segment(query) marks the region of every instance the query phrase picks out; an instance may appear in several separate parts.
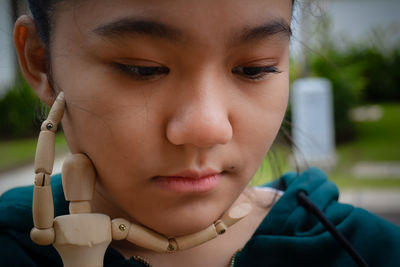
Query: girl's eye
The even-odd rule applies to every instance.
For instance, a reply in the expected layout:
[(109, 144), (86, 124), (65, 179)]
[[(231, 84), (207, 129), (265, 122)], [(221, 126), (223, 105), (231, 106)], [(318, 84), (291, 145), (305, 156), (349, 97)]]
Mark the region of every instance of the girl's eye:
[(237, 74), (251, 80), (261, 80), (267, 75), (270, 73), (277, 74), (282, 72), (279, 70), (274, 66), (239, 66), (234, 68), (233, 67), (232, 72), (233, 74)]
[(133, 77), (134, 78), (140, 80), (144, 80), (156, 78), (158, 76), (167, 74), (170, 72), (169, 68), (161, 66), (137, 66), (122, 64), (117, 63), (115, 66), (118, 70)]

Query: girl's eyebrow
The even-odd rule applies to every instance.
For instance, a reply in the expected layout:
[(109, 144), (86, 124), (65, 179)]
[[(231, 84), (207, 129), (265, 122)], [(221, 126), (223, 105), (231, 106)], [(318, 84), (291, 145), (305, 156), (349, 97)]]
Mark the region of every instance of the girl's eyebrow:
[[(145, 35), (151, 37), (164, 39), (169, 41), (178, 42), (184, 40), (184, 32), (180, 29), (173, 26), (152, 20), (146, 20), (129, 17), (125, 17), (101, 25), (94, 29), (93, 32), (101, 36), (111, 38), (115, 38)], [(231, 36), (231, 46), (235, 45), (268, 38), (280, 35), (290, 38), (292, 31), (288, 23), (284, 18), (278, 17), (269, 20), (263, 24), (255, 26), (247, 26), (237, 32)]]
[(291, 28), (289, 24), (285, 19), (281, 18), (274, 18), (276, 19), (271, 19), (267, 22), (261, 25), (254, 27), (247, 27), (243, 30), (239, 36), (233, 39), (233, 43), (243, 43), (267, 38), (272, 37), (278, 35), (282, 35), (285, 37), (290, 38), (292, 34)]
[(93, 32), (104, 37), (118, 37), (125, 36), (146, 35), (159, 38), (166, 39), (172, 41), (177, 41), (181, 39), (183, 35), (182, 31), (169, 25), (162, 23), (150, 20), (144, 20), (126, 17), (128, 18), (124, 18), (118, 19), (102, 25), (94, 29)]

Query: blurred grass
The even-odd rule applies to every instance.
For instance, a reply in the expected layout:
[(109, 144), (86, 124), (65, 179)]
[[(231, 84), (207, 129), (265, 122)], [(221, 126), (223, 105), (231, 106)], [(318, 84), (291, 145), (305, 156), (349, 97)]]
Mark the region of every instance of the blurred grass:
[[(334, 170), (328, 174), (329, 179), (336, 183), (340, 189), (383, 188), (396, 188), (400, 189), (400, 173), (398, 177), (369, 177), (367, 178), (354, 176), (351, 171), (354, 165), (360, 162), (370, 161), (374, 162), (387, 161), (395, 161), (400, 163), (400, 103), (389, 103), (380, 105), (383, 110), (383, 117), (377, 121), (355, 122), (354, 126), (357, 133), (356, 139), (351, 142), (341, 145), (337, 149), (338, 162)], [(275, 157), (277, 160), (271, 160), (271, 151), (267, 156), (262, 165), (249, 185), (259, 185), (270, 181), (281, 175), (274, 170), (274, 165), (279, 164), (281, 169), (281, 173), (289, 170), (293, 170), (289, 163), (290, 149), (279, 143), (276, 147)]]
[(340, 163), (345, 166), (348, 161), (385, 161), (400, 160), (400, 104), (383, 104), (381, 106), (383, 110), (383, 116), (381, 120), (377, 121), (359, 122), (355, 123), (355, 127), (357, 134), (357, 139), (350, 143), (339, 147), (341, 156), (344, 160)]
[(340, 187), (355, 187), (394, 188), (400, 188), (400, 174), (396, 177), (371, 177), (365, 178), (352, 176), (351, 167), (357, 162), (366, 161), (380, 162), (385, 161), (396, 161), (400, 163), (400, 103), (384, 104), (380, 105), (383, 110), (383, 118), (377, 121), (356, 122), (355, 127), (357, 134), (357, 139), (350, 143), (341, 146), (337, 148), (339, 158), (338, 163), (334, 171), (330, 175), (331, 179)]
[[(19, 167), (26, 164), (33, 163), (35, 154), (37, 141), (37, 137), (33, 138), (20, 139), (12, 140), (0, 141), (0, 172), (4, 172), (13, 168)], [(68, 151), (67, 145), (63, 134), (59, 132), (56, 136), (56, 154), (64, 153)]]

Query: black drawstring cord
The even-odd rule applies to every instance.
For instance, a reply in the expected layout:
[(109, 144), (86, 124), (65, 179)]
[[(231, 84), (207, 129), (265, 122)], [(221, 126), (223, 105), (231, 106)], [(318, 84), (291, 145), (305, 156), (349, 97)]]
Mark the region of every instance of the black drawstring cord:
[(302, 205), (305, 209), (313, 214), (322, 224), (330, 233), (343, 247), (349, 254), (359, 266), (367, 267), (368, 265), (366, 261), (357, 253), (351, 244), (336, 228), (326, 217), (319, 208), (312, 203), (304, 191), (299, 191), (297, 194), (297, 198), (300, 205)]

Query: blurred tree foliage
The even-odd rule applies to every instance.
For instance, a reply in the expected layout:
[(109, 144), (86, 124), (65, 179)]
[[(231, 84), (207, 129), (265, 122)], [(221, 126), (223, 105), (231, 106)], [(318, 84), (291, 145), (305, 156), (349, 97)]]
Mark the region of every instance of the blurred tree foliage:
[(7, 92), (0, 100), (0, 138), (5, 139), (27, 137), (36, 136), (40, 129), (40, 120), (39, 116), (40, 112), (37, 111), (42, 107), (33, 91), (23, 78), (20, 77), (15, 85), (7, 91)]
[(335, 126), (335, 132), (336, 140), (338, 143), (352, 139), (354, 136), (354, 129), (349, 117), (349, 110), (359, 102), (360, 93), (365, 85), (365, 80), (361, 74), (361, 65), (357, 62), (348, 62), (346, 57), (343, 57), (341, 53), (335, 50), (330, 50), (323, 56), (316, 54), (312, 54), (309, 59), (311, 76), (315, 76), (327, 78), (332, 83)]
[(385, 54), (379, 51), (377, 47), (363, 47), (359, 48), (354, 48), (342, 56), (347, 58), (349, 62), (359, 62), (361, 75), (365, 81), (364, 86), (362, 89), (361, 101), (366, 103), (373, 102), (389, 102), (400, 101), (400, 49), (389, 51)]

